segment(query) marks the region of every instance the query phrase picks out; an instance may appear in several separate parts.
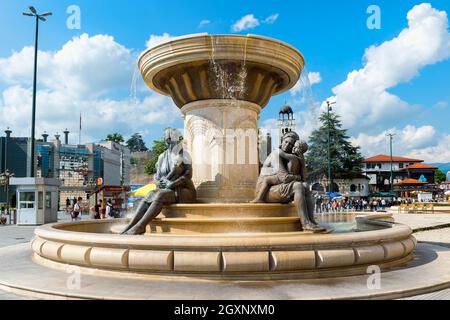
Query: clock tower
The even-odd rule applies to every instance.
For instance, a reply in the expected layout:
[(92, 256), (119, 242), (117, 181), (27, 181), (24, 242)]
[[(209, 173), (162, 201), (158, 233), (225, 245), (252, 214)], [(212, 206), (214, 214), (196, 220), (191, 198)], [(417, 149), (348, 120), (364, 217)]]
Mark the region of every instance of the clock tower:
[(293, 130), (295, 125), (295, 121), (293, 111), (291, 107), (285, 102), (285, 104), (280, 108), (279, 115), (278, 123), (279, 133), (280, 145), (283, 135)]

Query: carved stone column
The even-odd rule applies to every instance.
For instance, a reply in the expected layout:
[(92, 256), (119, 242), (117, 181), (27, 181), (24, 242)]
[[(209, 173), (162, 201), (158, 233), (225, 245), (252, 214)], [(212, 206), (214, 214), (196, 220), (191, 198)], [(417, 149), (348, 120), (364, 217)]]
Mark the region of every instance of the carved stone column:
[(246, 101), (227, 99), (211, 99), (192, 102), (184, 106), (181, 110), (185, 118), (185, 146), (192, 158), (193, 166), (193, 181), (197, 188), (198, 200), (206, 202), (245, 202), (251, 200), (254, 196), (254, 190), (258, 174), (259, 163), (258, 154), (258, 129), (257, 122), (259, 113), (261, 109), (257, 104)]

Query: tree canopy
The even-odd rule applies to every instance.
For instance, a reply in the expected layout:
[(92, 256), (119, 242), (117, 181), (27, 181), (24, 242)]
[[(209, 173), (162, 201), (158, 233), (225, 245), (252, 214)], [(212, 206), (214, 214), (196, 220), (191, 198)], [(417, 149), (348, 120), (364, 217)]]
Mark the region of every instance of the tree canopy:
[(122, 135), (118, 133), (111, 133), (113, 134), (108, 134), (106, 138), (106, 141), (112, 141), (118, 143), (123, 143), (124, 141), (124, 139)]
[(144, 169), (146, 173), (150, 175), (156, 173), (156, 165), (159, 155), (163, 153), (167, 148), (167, 146), (164, 140), (155, 140), (152, 147), (151, 154), (150, 158), (145, 165)]
[(126, 142), (126, 144), (130, 151), (133, 152), (148, 151), (148, 149), (145, 144), (142, 137), (139, 133), (134, 133)]
[[(151, 152), (151, 154), (150, 158), (145, 165), (144, 169), (146, 173), (150, 175), (156, 173), (156, 164), (160, 155), (164, 152), (167, 148), (166, 142), (162, 139), (160, 140), (154, 140)], [(183, 136), (180, 135), (179, 142), (183, 141)], [(172, 129), (169, 127), (164, 130), (164, 131), (168, 129)]]
[(327, 112), (323, 112), (320, 117), (321, 126), (312, 132), (309, 141), (309, 150), (306, 156), (306, 161), (308, 169), (308, 181), (316, 181), (320, 179), (324, 176), (328, 177), (328, 127), (330, 124), (330, 152), (332, 177), (339, 176), (351, 177), (361, 173), (363, 158), (359, 150), (360, 148), (352, 145), (347, 134), (347, 129), (342, 129), (342, 125), (338, 115), (330, 111), (328, 118)]
[(439, 169), (438, 168), (435, 172), (435, 182), (437, 183), (441, 183), (445, 181), (446, 181), (446, 174)]

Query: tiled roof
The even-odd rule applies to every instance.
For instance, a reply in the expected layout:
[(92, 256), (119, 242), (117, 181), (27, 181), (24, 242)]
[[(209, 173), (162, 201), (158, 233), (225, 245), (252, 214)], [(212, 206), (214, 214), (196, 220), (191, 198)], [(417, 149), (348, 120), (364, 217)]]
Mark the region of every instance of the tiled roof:
[(426, 184), (429, 182), (425, 182), (415, 179), (413, 179), (409, 178), (411, 179), (406, 179), (401, 181), (395, 184), (397, 184), (397, 185), (414, 184)]
[(416, 163), (412, 165), (410, 165), (407, 167), (402, 169), (402, 170), (413, 169), (438, 169), (437, 167), (421, 163)]
[[(389, 162), (391, 161), (391, 157), (388, 155), (380, 154), (375, 156), (367, 158), (363, 161), (364, 163), (373, 162), (380, 163), (385, 162)], [(393, 156), (392, 159), (393, 162), (423, 162), (424, 160), (409, 158), (401, 157), (397, 156)]]

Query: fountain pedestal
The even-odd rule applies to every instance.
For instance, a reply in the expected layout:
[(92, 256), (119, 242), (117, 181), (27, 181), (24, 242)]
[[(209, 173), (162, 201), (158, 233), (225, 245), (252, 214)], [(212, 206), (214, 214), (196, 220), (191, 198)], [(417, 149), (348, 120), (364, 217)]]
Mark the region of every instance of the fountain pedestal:
[(211, 99), (192, 102), (184, 106), (181, 110), (185, 119), (185, 148), (192, 157), (193, 171), (193, 181), (197, 189), (198, 201), (209, 203), (232, 203), (247, 202), (254, 198), (254, 192), (259, 169), (258, 148), (258, 117), (261, 107), (252, 102), (227, 99)]

